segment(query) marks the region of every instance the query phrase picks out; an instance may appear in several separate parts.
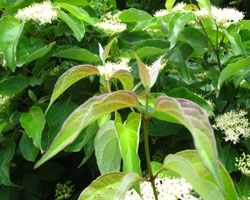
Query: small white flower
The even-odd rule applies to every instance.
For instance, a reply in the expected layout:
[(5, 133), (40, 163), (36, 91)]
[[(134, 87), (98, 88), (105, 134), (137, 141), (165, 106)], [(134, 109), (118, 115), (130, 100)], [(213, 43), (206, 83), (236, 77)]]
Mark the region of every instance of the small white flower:
[[(218, 8), (214, 6), (212, 6), (211, 9), (211, 16), (217, 25), (218, 26), (223, 28), (227, 28), (232, 24), (238, 23), (238, 22), (244, 18), (244, 14), (241, 12), (233, 8)], [(210, 16), (208, 12), (205, 8), (201, 8), (203, 9), (194, 12), (197, 17), (197, 18), (201, 19), (205, 18), (209, 18)]]
[(237, 158), (239, 157), (236, 157), (236, 164), (235, 164), (242, 173), (247, 176), (250, 176), (250, 157), (249, 153), (247, 156), (244, 151), (241, 156), (242, 157)]
[(155, 12), (154, 16), (157, 17), (165, 16), (166, 15), (170, 13), (177, 12), (190, 12), (190, 11), (185, 9), (185, 6), (188, 5), (182, 2), (177, 4), (171, 9), (173, 10), (169, 11), (165, 10), (167, 9), (161, 9)]
[(121, 61), (117, 63), (107, 62), (103, 65), (102, 66), (98, 66), (98, 68), (100, 75), (104, 77), (107, 80), (111, 78), (111, 77), (116, 71), (121, 70), (131, 71), (131, 67), (128, 66), (129, 60), (130, 59), (122, 59)]
[(15, 96), (13, 95), (0, 95), (0, 112), (6, 112), (10, 103), (11, 99)]
[(165, 9), (161, 9), (157, 11), (156, 11), (154, 15), (155, 17), (159, 17), (164, 16), (170, 13)]
[(125, 29), (126, 31), (126, 24), (120, 22), (122, 21), (118, 18), (121, 13), (120, 11), (113, 15), (112, 16), (111, 12), (108, 12), (105, 16), (104, 20), (101, 21), (96, 24), (96, 26), (108, 35), (111, 36), (115, 35), (116, 33), (123, 32)]
[(56, 20), (58, 15), (57, 16), (57, 12), (55, 9), (54, 10), (50, 1), (45, 1), (41, 3), (34, 3), (29, 6), (22, 9), (19, 9), (15, 17), (16, 18), (20, 20), (27, 21), (32, 20), (41, 24), (42, 25), (48, 23), (52, 23), (52, 21)]
[[(193, 189), (193, 188), (190, 183), (189, 183), (183, 178), (170, 178), (166, 177), (164, 178), (156, 178), (155, 181), (156, 189), (159, 194), (158, 195), (158, 199), (161, 200), (179, 200), (177, 199), (184, 200), (198, 200), (198, 198), (197, 198), (192, 195)], [(124, 200), (155, 200), (153, 191), (152, 186), (150, 182), (142, 182), (140, 185), (140, 189), (142, 197), (143, 198), (140, 197), (134, 189), (129, 190), (126, 195), (126, 199)]]
[(249, 122), (247, 118), (245, 117), (247, 114), (247, 112), (243, 110), (239, 110), (238, 112), (234, 111), (231, 111), (218, 116), (215, 118), (215, 122), (216, 122), (213, 126), (214, 128), (218, 130), (218, 129), (222, 130), (225, 135), (225, 141), (231, 141), (235, 144), (239, 142), (241, 138), (247, 139), (246, 138), (250, 137), (250, 133)]

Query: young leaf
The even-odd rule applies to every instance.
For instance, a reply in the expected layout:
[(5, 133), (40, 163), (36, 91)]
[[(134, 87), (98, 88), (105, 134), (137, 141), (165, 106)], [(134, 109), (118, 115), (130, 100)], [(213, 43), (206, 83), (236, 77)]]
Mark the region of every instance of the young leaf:
[(104, 50), (101, 48), (100, 49), (101, 45), (99, 43), (99, 51), (100, 57), (103, 63), (104, 64), (109, 55), (110, 50), (114, 41), (116, 40), (116, 37), (112, 39), (107, 45)]
[(114, 197), (116, 193), (119, 189), (124, 178), (125, 174), (120, 172), (111, 172), (113, 173), (108, 173), (100, 176), (95, 180), (86, 188), (82, 191), (78, 200), (94, 200), (92, 199), (99, 200), (109, 200), (114, 199)]
[(0, 25), (1, 29), (0, 34), (0, 48), (2, 51), (7, 64), (11, 71), (14, 72), (16, 68), (16, 49), (19, 38), (23, 29), (24, 23), (20, 23), (17, 19), (11, 16), (7, 16), (0, 19)]
[(33, 140), (34, 145), (39, 149), (41, 149), (41, 144), (42, 132), (44, 128), (46, 121), (43, 112), (41, 108), (37, 106), (32, 106), (34, 107), (31, 107), (28, 113), (23, 113), (20, 119), (21, 124), (28, 136), (32, 138)]
[(139, 70), (139, 74), (141, 81), (147, 91), (148, 90), (150, 89), (150, 78), (149, 71), (146, 66), (140, 59), (134, 51), (132, 51), (134, 55), (136, 58), (138, 64)]
[[(191, 133), (193, 137), (195, 146), (198, 152), (201, 159), (205, 166), (209, 171), (216, 181), (219, 186), (221, 190), (223, 190), (223, 186), (218, 167), (217, 160), (217, 153), (215, 140), (213, 131), (208, 119), (204, 111), (195, 103), (191, 101), (183, 99), (167, 97), (168, 96), (158, 97), (155, 101), (154, 112), (158, 112), (163, 113), (179, 121), (179, 123), (184, 125)], [(169, 121), (168, 116), (163, 120)]]
[(134, 78), (132, 74), (126, 70), (121, 70), (123, 69), (119, 70), (114, 73), (113, 73), (111, 77), (114, 77), (118, 79), (122, 84), (124, 89), (127, 90), (132, 90), (132, 89), (134, 86)]
[(50, 103), (47, 109), (48, 110), (55, 100), (67, 89), (73, 84), (87, 76), (95, 74), (99, 74), (97, 67), (90, 65), (80, 65), (69, 69), (65, 73), (60, 76), (55, 85), (53, 91), (51, 98)]
[(59, 18), (63, 20), (71, 29), (74, 33), (75, 37), (77, 38), (78, 42), (80, 42), (84, 36), (85, 32), (85, 27), (83, 22), (79, 19), (73, 15), (69, 14), (66, 14), (66, 13), (62, 11), (58, 11)]
[(161, 61), (163, 57), (162, 55), (152, 66), (152, 67), (149, 72), (150, 78), (150, 88), (152, 88), (152, 87), (155, 83), (158, 77), (158, 76), (160, 69), (161, 65)]
[(177, 155), (169, 154), (165, 159), (163, 165), (163, 167), (172, 171), (178, 174), (182, 177), (186, 179), (193, 187), (196, 192), (205, 200), (224, 200), (224, 198), (222, 194), (217, 186), (211, 182), (208, 181), (201, 177), (200, 177), (195, 168), (189, 161), (182, 157)]
[(243, 69), (248, 65), (250, 64), (250, 60), (249, 57), (245, 57), (247, 58), (242, 58), (239, 60), (233, 63), (231, 63), (223, 69), (221, 73), (220, 74), (218, 81), (218, 89), (220, 89), (225, 80), (226, 80), (238, 72)]
[[(201, 162), (198, 154), (197, 151), (193, 150), (187, 150), (179, 152), (176, 155), (180, 156), (189, 161), (195, 169), (199, 176), (204, 179), (215, 184), (217, 184), (216, 183), (211, 175), (204, 167), (203, 163)], [(225, 190), (225, 197), (224, 195), (225, 200), (238, 200), (238, 196), (235, 189), (234, 184), (229, 174), (223, 165), (220, 161), (218, 161), (220, 172), (224, 186)], [(220, 192), (223, 193), (223, 191)]]
[(168, 11), (170, 11), (172, 8), (176, 0), (166, 0), (165, 6)]
[(66, 10), (70, 12), (73, 15), (79, 19), (83, 20), (84, 21), (93, 26), (95, 25), (95, 22), (89, 15), (85, 10), (79, 7), (71, 5), (69, 5), (73, 3), (71, 1), (70, 4), (64, 3), (60, 3), (60, 7), (61, 7)]
[(133, 172), (129, 172), (131, 173), (127, 173), (124, 177), (120, 186), (119, 190), (116, 194), (114, 198), (114, 200), (125, 200), (127, 191), (137, 182), (139, 181), (140, 177), (137, 173)]
[(139, 139), (139, 132), (140, 128), (141, 118), (140, 114), (133, 112), (131, 112), (128, 117), (125, 125), (122, 124), (122, 120), (120, 114), (116, 112), (115, 127), (119, 141), (120, 148), (123, 160), (123, 171), (127, 173), (130, 172), (135, 172), (140, 175), (141, 175), (140, 163), (140, 159), (138, 155)]
[(137, 96), (133, 92), (127, 91), (118, 91), (113, 93), (105, 94), (100, 96), (94, 97), (90, 99), (76, 109), (67, 119), (63, 124), (62, 128), (47, 151), (40, 160), (36, 163), (35, 167), (38, 167), (58, 153), (75, 140), (81, 131), (81, 130), (94, 121), (109, 113), (116, 111), (116, 110), (128, 107), (134, 107), (138, 108), (138, 100)]
[(120, 171), (121, 163), (121, 154), (119, 148), (118, 140), (116, 134), (115, 126), (114, 125), (114, 121), (108, 121), (100, 127), (95, 138), (95, 144), (94, 142), (95, 148), (95, 153), (97, 161), (97, 164), (101, 174), (107, 173), (109, 172)]

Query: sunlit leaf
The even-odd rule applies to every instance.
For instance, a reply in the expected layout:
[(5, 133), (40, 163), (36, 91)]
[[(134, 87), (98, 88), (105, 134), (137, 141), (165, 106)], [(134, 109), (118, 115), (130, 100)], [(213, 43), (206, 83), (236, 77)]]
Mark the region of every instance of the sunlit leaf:
[(117, 38), (113, 38), (107, 45), (103, 51), (102, 50), (102, 54), (100, 50), (100, 56), (102, 60), (102, 61), (104, 64), (109, 55), (109, 53), (113, 43), (116, 39)]
[(134, 78), (132, 74), (126, 70), (119, 70), (112, 74), (112, 77), (114, 77), (118, 79), (122, 84), (124, 89), (127, 90), (132, 90), (132, 89), (134, 86)]
[(166, 0), (166, 1), (165, 5), (166, 9), (170, 11), (172, 8), (176, 0)]
[(64, 3), (60, 3), (60, 7), (61, 7), (66, 10), (70, 12), (73, 15), (79, 19), (83, 20), (84, 21), (93, 26), (95, 25), (95, 21), (89, 16), (88, 12), (87, 12), (83, 9), (79, 7), (71, 5), (69, 5), (73, 3), (72, 2), (71, 0), (70, 4)]
[(119, 143), (123, 160), (123, 171), (127, 173), (128, 172), (135, 172), (140, 175), (141, 174), (140, 163), (140, 159), (138, 155), (139, 139), (139, 132), (140, 128), (141, 118), (140, 114), (133, 112), (131, 112), (128, 117), (125, 124), (123, 126), (121, 117), (119, 113), (116, 113), (115, 126), (118, 138), (119, 138)]
[(121, 161), (121, 154), (119, 148), (118, 140), (116, 134), (115, 126), (114, 125), (114, 121), (108, 121), (100, 127), (95, 138), (95, 144), (94, 142), (95, 148), (95, 153), (98, 167), (101, 173), (102, 174), (110, 172), (119, 171), (120, 171)]
[[(216, 182), (223, 191), (223, 186), (218, 167), (217, 160), (217, 153), (215, 140), (213, 131), (208, 119), (204, 111), (195, 103), (191, 101), (183, 99), (175, 98), (165, 96), (163, 97), (158, 97), (155, 101), (154, 112), (156, 113), (158, 112), (163, 113), (177, 120), (189, 130), (193, 137), (195, 146), (198, 152), (201, 159), (205, 166), (210, 172), (216, 181)], [(166, 121), (170, 121), (166, 115)]]
[(0, 34), (0, 48), (2, 51), (7, 64), (10, 69), (14, 72), (16, 68), (16, 49), (18, 41), (19, 38), (23, 29), (23, 25), (25, 24), (20, 23), (17, 19), (11, 16), (6, 16), (0, 19), (0, 25), (1, 29)]
[(46, 153), (43, 156), (37, 163), (34, 167), (38, 167), (58, 153), (75, 140), (83, 128), (84, 128), (91, 123), (105, 115), (114, 111), (120, 109), (128, 107), (138, 107), (138, 99), (136, 95), (132, 92), (128, 91), (119, 91), (107, 94), (104, 94), (100, 96), (94, 97), (90, 99), (76, 109), (67, 119), (64, 123), (61, 130), (57, 135), (53, 142)]
[(211, 12), (211, 7), (210, 0), (196, 0), (205, 7), (210, 14)]
[(118, 192), (116, 194), (114, 198), (114, 200), (125, 200), (127, 191), (137, 182), (139, 181), (140, 177), (137, 173), (133, 172), (129, 172), (131, 173), (126, 174), (123, 179)]
[(119, 19), (124, 22), (136, 22), (145, 20), (149, 20), (152, 19), (152, 16), (146, 12), (144, 11), (133, 8), (131, 8), (129, 9), (124, 11), (119, 15)]
[(200, 176), (194, 166), (187, 160), (181, 156), (170, 154), (165, 158), (163, 165), (164, 168), (171, 170), (178, 174), (182, 177), (186, 179), (193, 187), (196, 192), (205, 200), (224, 200), (224, 198), (218, 187), (214, 184), (212, 182), (208, 181)]
[(51, 98), (50, 103), (47, 109), (48, 110), (55, 100), (67, 89), (73, 84), (87, 76), (95, 74), (99, 74), (97, 67), (90, 65), (80, 65), (69, 69), (65, 73), (60, 76), (55, 85), (53, 91)]
[(110, 173), (104, 174), (100, 176), (95, 180), (86, 188), (82, 191), (78, 200), (94, 200), (92, 199), (99, 200), (109, 200), (113, 199), (117, 191), (119, 191), (121, 184), (125, 175), (124, 173), (118, 172), (114, 172)]

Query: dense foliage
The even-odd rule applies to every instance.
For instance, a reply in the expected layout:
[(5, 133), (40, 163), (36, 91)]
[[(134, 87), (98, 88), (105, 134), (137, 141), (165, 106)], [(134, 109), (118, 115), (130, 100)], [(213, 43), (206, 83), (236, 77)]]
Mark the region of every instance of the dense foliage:
[(130, 0), (126, 1), (106, 0), (59, 0), (55, 1), (27, 0), (0, 0), (0, 172), (0, 199), (7, 199), (56, 199), (108, 199), (140, 199), (139, 193), (145, 199), (169, 199), (179, 195), (179, 199), (232, 200), (250, 200), (250, 122), (250, 26), (248, 10), (250, 6), (249, 0), (234, 1), (218, 0), (177, 1), (173, 0)]

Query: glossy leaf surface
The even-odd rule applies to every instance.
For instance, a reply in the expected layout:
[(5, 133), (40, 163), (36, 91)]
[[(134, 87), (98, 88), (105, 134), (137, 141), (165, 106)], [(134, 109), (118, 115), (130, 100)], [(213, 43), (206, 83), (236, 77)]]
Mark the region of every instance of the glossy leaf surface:
[(119, 15), (119, 19), (124, 22), (136, 22), (145, 20), (149, 20), (152, 19), (152, 16), (146, 12), (144, 11), (133, 8), (131, 8), (129, 9), (124, 11)]
[(187, 160), (181, 156), (169, 154), (165, 159), (163, 165), (163, 167), (168, 169), (178, 174), (182, 177), (186, 179), (193, 187), (196, 192), (205, 200), (224, 200), (224, 198), (218, 187), (214, 184), (213, 183), (206, 180), (199, 175), (193, 165)]
[(51, 98), (50, 103), (47, 109), (48, 110), (55, 100), (67, 89), (72, 85), (78, 81), (86, 77), (87, 76), (95, 74), (99, 74), (97, 67), (90, 65), (80, 65), (71, 68), (65, 72), (65, 73), (60, 76), (55, 85), (53, 91)]
[(121, 154), (119, 148), (118, 140), (116, 134), (115, 126), (114, 125), (114, 121), (108, 121), (100, 127), (95, 138), (95, 153), (97, 161), (97, 164), (101, 174), (107, 173), (109, 172), (120, 171), (121, 161)]
[(141, 121), (141, 117), (139, 113), (131, 112), (128, 117), (125, 124), (123, 126), (122, 119), (119, 113), (116, 113), (115, 126), (118, 138), (119, 138), (119, 143), (123, 160), (123, 171), (127, 173), (128, 172), (135, 172), (140, 175), (141, 174), (140, 163), (140, 159), (138, 155), (139, 139), (139, 133)]
[(11, 16), (7, 16), (2, 18), (1, 17), (0, 24), (1, 29), (0, 34), (0, 48), (2, 51), (7, 64), (10, 69), (14, 72), (16, 68), (16, 49), (18, 41), (19, 38), (23, 28), (23, 24), (21, 24), (18, 20)]
[(41, 159), (37, 163), (35, 167), (39, 166), (45, 162), (58, 153), (75, 140), (83, 128), (84, 128), (91, 123), (105, 115), (114, 111), (120, 109), (128, 107), (138, 107), (138, 101), (137, 97), (133, 92), (125, 91), (118, 91), (108, 94), (104, 94), (100, 96), (94, 97), (90, 99), (76, 109), (67, 119), (64, 123), (61, 130), (59, 132), (51, 145), (48, 150)]
[[(184, 151), (178, 152), (176, 155), (180, 156), (189, 161), (193, 166), (200, 177), (215, 184), (217, 184), (216, 183), (211, 175), (204, 166), (200, 160), (198, 153), (194, 150), (186, 150)], [(217, 161), (219, 162), (219, 166), (220, 172), (224, 186), (225, 190), (225, 200), (237, 200), (238, 198), (234, 185), (231, 178), (229, 174), (221, 162)], [(223, 194), (223, 191), (220, 192)]]
[[(166, 114), (171, 117), (179, 121), (180, 124), (182, 124), (189, 130), (193, 137), (195, 146), (198, 152), (201, 159), (205, 166), (210, 172), (214, 178), (221, 189), (223, 189), (223, 186), (218, 167), (217, 160), (217, 153), (215, 140), (213, 131), (208, 119), (204, 111), (195, 103), (191, 101), (183, 99), (175, 98), (165, 96), (163, 97), (158, 97), (155, 101), (154, 112), (158, 112)], [(165, 121), (169, 121), (167, 117), (166, 117)]]
[(111, 172), (113, 173), (108, 173), (100, 176), (95, 180), (86, 188), (82, 191), (78, 200), (94, 200), (92, 199), (99, 200), (109, 200), (113, 199), (116, 193), (119, 189), (125, 175), (124, 173), (118, 172)]

